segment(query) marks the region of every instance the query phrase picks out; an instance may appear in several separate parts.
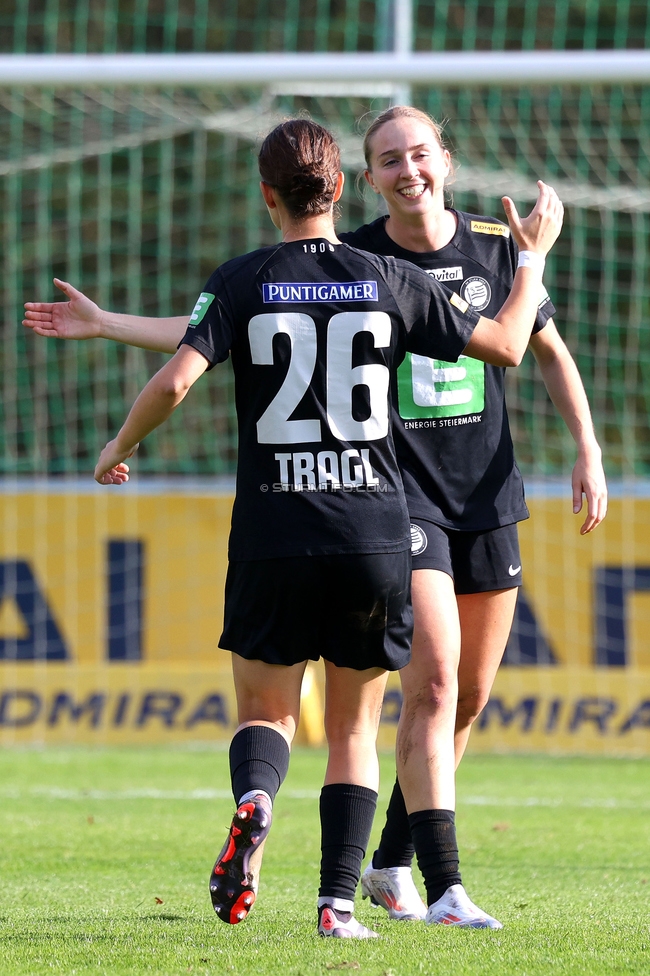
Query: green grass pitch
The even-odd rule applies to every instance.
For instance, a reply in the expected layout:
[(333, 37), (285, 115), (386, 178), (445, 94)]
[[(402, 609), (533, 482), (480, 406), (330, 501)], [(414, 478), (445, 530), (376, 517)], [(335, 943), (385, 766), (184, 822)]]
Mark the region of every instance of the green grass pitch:
[[(229, 797), (226, 752), (215, 750), (76, 749), (0, 751), (0, 974), (130, 974), (224, 974), (242, 976), (309, 976), (352, 969), (368, 976), (478, 976), (532, 976), (536, 974), (647, 974), (650, 970), (650, 761), (642, 760), (563, 759), (495, 756), (466, 758), (459, 773), (457, 816), (464, 882), (474, 900), (505, 923), (502, 931), (457, 930), (414, 923), (393, 923), (357, 896), (357, 917), (380, 932), (381, 940), (365, 942), (317, 939), (315, 929), (319, 850), (317, 798), (325, 763), (324, 753), (296, 750), (287, 781), (277, 799), (257, 904), (245, 923), (231, 927), (217, 921), (206, 890), (210, 867), (224, 840), (234, 805)], [(382, 790), (374, 838), (378, 836), (392, 782), (392, 756), (382, 756)]]

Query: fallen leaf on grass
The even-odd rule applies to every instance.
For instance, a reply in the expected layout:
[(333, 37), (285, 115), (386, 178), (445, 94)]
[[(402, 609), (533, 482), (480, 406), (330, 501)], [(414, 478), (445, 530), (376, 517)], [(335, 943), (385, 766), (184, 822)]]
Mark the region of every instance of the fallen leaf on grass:
[(506, 822), (499, 822), (494, 824), (492, 828), (493, 831), (506, 831), (510, 828), (510, 824)]
[(156, 904), (160, 904), (160, 905), (164, 903), (163, 900), (156, 896), (155, 899)]
[(94, 816), (90, 815), (87, 818), (88, 825), (89, 824), (94, 824)]
[(347, 969), (354, 970), (358, 970), (361, 968), (359, 962), (355, 961), (350, 962), (330, 963), (326, 963), (326, 969), (331, 970), (342, 970)]

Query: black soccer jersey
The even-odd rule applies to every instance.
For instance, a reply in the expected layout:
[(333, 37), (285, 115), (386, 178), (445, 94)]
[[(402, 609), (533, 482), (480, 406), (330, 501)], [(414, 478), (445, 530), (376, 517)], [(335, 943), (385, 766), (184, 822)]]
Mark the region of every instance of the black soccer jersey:
[(456, 360), (469, 340), (480, 314), (410, 264), (317, 239), (265, 248), (225, 263), (212, 275), (197, 302), (183, 341), (204, 355), (211, 367), (232, 355), (239, 434), (237, 485), (229, 550), (231, 559), (244, 560), (296, 555), (398, 552), (410, 547), (408, 515), (392, 438), (390, 399), (391, 375), (407, 349), (417, 355)]
[[(409, 353), (398, 369), (394, 393), (394, 438), (410, 514), (450, 528), (472, 531), (486, 530), (528, 518), (521, 475), (515, 461), (505, 402), (505, 370), (464, 356), (454, 363)], [(460, 294), (478, 313), (493, 318), (505, 301), (511, 289), (517, 264), (517, 249), (507, 226), (495, 219), (454, 211), (458, 225), (451, 243), (436, 251), (420, 253), (403, 249), (390, 239), (385, 228), (386, 216), (340, 237), (352, 245), (377, 254), (390, 255), (412, 262), (448, 288)], [(533, 332), (539, 331), (556, 311), (544, 290)]]

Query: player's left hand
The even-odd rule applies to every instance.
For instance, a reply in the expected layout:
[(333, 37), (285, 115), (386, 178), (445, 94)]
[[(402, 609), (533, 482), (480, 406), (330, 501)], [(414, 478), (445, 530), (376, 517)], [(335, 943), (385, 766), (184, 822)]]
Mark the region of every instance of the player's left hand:
[(562, 227), (564, 211), (563, 205), (554, 189), (540, 180), (537, 184), (539, 191), (538, 198), (529, 215), (521, 218), (513, 201), (508, 197), (503, 197), (502, 202), (510, 228), (519, 250), (529, 250), (545, 255), (549, 252), (559, 235)]
[(573, 514), (579, 514), (583, 506), (583, 494), (587, 503), (587, 514), (585, 520), (580, 529), (580, 535), (586, 535), (599, 525), (607, 514), (608, 495), (605, 475), (600, 457), (590, 456), (580, 453), (572, 472)]
[(100, 455), (94, 473), (94, 479), (101, 485), (120, 485), (129, 480), (129, 466), (123, 462), (135, 454), (139, 446), (138, 444), (127, 450), (120, 449), (117, 438), (106, 444)]

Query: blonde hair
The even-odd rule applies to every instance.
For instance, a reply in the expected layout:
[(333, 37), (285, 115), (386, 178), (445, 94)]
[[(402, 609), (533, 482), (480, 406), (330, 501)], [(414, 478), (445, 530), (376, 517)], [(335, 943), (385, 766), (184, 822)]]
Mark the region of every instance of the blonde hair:
[[(374, 136), (384, 124), (402, 118), (412, 118), (429, 127), (435, 135), (436, 140), (442, 149), (445, 149), (442, 126), (425, 112), (412, 106), (393, 106), (380, 113), (369, 125), (364, 135), (363, 150), (367, 169), (371, 171), (372, 141)], [(453, 162), (449, 174), (453, 176)]]

